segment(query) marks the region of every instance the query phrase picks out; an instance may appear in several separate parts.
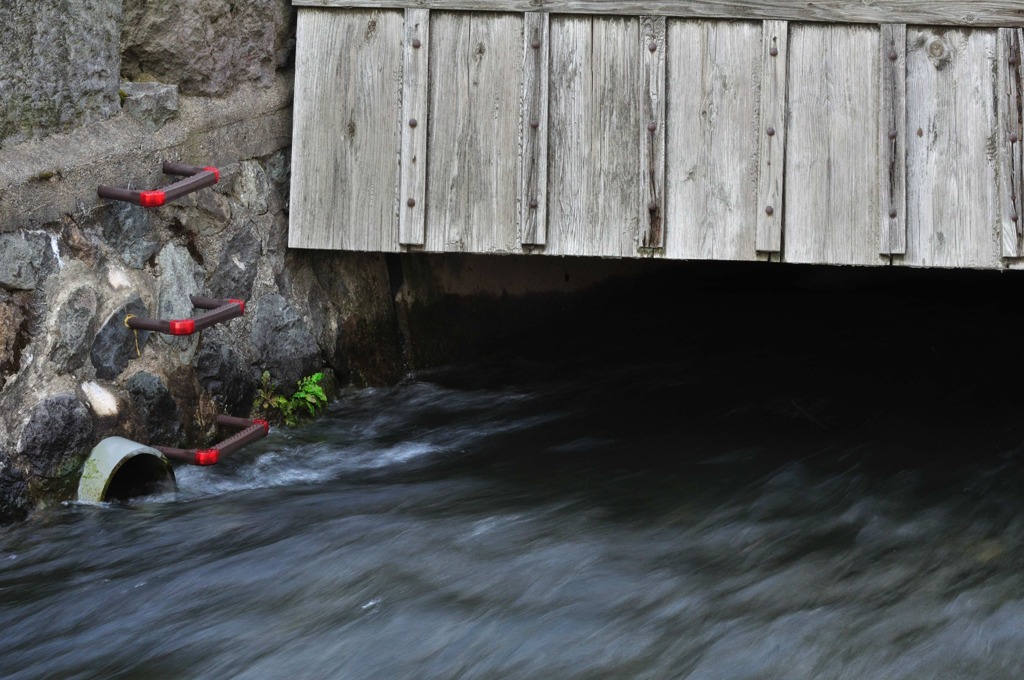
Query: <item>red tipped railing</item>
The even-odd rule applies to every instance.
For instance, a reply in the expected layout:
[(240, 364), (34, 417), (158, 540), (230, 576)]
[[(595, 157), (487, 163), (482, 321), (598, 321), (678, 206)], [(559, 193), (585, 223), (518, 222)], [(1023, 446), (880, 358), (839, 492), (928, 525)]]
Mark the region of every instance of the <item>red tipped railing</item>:
[(168, 202), (213, 185), (219, 181), (219, 170), (214, 166), (201, 167), (165, 161), (162, 167), (165, 174), (184, 177), (185, 178), (160, 189), (144, 191), (138, 191), (104, 185), (98, 186), (98, 195), (102, 198), (128, 202), (144, 207), (159, 207)]
[(251, 420), (242, 418), (221, 415), (216, 418), (217, 424), (241, 430), (212, 447), (200, 449), (183, 449), (161, 446), (153, 447), (170, 459), (194, 465), (207, 466), (217, 464), (223, 456), (230, 455), (245, 446), (266, 436), (269, 431), (269, 425), (267, 421), (260, 419)]
[(134, 316), (128, 316), (125, 321), (126, 325), (133, 330), (152, 331), (169, 335), (186, 336), (214, 325), (243, 315), (245, 310), (245, 302), (238, 299), (221, 299), (196, 296), (189, 296), (194, 307), (210, 311), (191, 318), (175, 320), (165, 320)]

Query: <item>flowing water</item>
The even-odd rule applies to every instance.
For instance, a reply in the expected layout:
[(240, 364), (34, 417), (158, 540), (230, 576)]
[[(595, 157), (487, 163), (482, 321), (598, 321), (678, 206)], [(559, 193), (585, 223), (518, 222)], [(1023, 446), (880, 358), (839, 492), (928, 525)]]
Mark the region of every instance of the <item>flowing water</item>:
[[(43, 510), (24, 523), (0, 527), (0, 677), (19, 678), (1020, 678), (1024, 669), (1024, 429), (1018, 380), (1003, 371), (1013, 334), (993, 329), (991, 309), (921, 305), (917, 298), (891, 302), (909, 315), (873, 315), (866, 297), (789, 293), (793, 314), (771, 290), (749, 295), (734, 291), (702, 308), (677, 307), (672, 321), (650, 324), (649, 310), (602, 320), (544, 352), (498, 353), (484, 360), (419, 373), (397, 387), (345, 391), (321, 420), (296, 430), (280, 430), (216, 468), (179, 468), (177, 497), (141, 499), (128, 507), (68, 505)], [(775, 309), (752, 322), (750, 309)]]

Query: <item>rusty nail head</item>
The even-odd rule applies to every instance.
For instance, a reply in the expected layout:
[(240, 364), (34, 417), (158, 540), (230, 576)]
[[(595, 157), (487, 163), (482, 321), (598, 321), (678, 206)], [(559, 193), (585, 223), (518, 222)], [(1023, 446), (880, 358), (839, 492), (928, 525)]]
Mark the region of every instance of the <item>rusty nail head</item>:
[(654, 213), (657, 211), (658, 207), (657, 203), (653, 201), (651, 201), (648, 205), (648, 210), (650, 213)]
[(532, 209), (536, 209), (538, 206), (538, 201), (535, 199), (531, 199), (529, 202), (529, 207)]
[(1017, 222), (1019, 218), (1017, 214), (1015, 213), (1011, 213), (1010, 216), (1010, 220), (1013, 222)]
[(411, 118), (408, 123), (411, 128), (413, 128), (417, 127), (418, 123), (418, 122), (415, 118)]
[(777, 47), (773, 46), (769, 49), (769, 52), (770, 56), (775, 57), (778, 55), (778, 51)]
[(529, 122), (530, 127), (535, 129), (539, 127), (539, 121), (534, 119)]
[(1011, 133), (1009, 137), (1011, 143), (1016, 143), (1019, 139), (1018, 135), (1015, 133)]
[(771, 137), (775, 135), (775, 131), (774, 127), (768, 127), (766, 131), (767, 135)]
[(891, 50), (888, 54), (888, 57), (890, 61), (896, 61), (898, 58), (898, 54), (895, 50)]
[(772, 216), (774, 212), (774, 208), (770, 205), (765, 208), (765, 212), (768, 216)]
[(897, 216), (897, 210), (894, 208), (890, 208), (889, 212), (888, 214), (890, 218), (896, 218)]
[(531, 43), (531, 48), (534, 49), (539, 49), (541, 45), (540, 41), (538, 39), (534, 39)]
[(650, 132), (655, 132), (657, 129), (657, 123), (653, 121), (650, 121), (647, 126), (647, 130)]
[(411, 208), (415, 207), (416, 203), (415, 199), (411, 198), (410, 197), (407, 201), (407, 206)]
[(420, 48), (422, 43), (421, 43), (420, 39), (416, 38), (412, 39), (411, 44), (413, 48)]
[(895, 129), (890, 129), (888, 133), (888, 138), (891, 140), (895, 140), (897, 137), (897, 130)]
[(657, 44), (654, 42), (650, 42), (648, 45), (648, 50), (652, 53), (657, 51)]

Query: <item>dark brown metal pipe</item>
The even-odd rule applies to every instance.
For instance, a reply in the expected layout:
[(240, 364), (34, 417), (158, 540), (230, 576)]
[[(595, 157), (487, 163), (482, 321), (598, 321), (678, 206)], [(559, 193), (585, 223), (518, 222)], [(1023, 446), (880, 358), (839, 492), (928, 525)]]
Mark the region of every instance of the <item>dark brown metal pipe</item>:
[(126, 319), (126, 325), (130, 328), (134, 330), (153, 331), (165, 334), (170, 334), (170, 322), (166, 320), (162, 320), (145, 317), (140, 317), (137, 316)]
[(162, 165), (162, 170), (165, 174), (179, 176), (192, 176), (204, 171), (206, 168), (170, 161), (164, 161)]
[(202, 330), (216, 324), (242, 316), (241, 306), (232, 303), (206, 312), (195, 317), (194, 316), (195, 330)]
[(139, 191), (130, 190), (112, 186), (100, 185), (97, 192), (100, 198), (115, 200), (133, 203), (139, 205)]
[(248, 444), (252, 443), (262, 438), (266, 435), (266, 431), (263, 425), (256, 423), (217, 444), (214, 448), (218, 450), (222, 456), (230, 455)]

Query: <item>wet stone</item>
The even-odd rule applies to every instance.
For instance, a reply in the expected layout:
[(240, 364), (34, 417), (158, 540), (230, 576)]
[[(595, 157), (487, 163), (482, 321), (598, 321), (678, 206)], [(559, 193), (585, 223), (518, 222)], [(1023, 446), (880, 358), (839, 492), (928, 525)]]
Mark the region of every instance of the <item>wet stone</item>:
[(274, 380), (284, 386), (291, 387), (301, 378), (316, 371), (320, 365), (319, 349), (316, 341), (294, 308), (290, 306), (284, 298), (276, 294), (269, 294), (259, 299), (254, 313), (250, 341), (262, 364), (271, 374)]
[(93, 289), (84, 287), (75, 291), (68, 299), (65, 305), (57, 311), (57, 337), (50, 358), (58, 373), (70, 373), (83, 365), (88, 354), (97, 311), (97, 296)]
[(256, 371), (245, 363), (239, 355), (228, 346), (205, 340), (197, 355), (195, 364), (196, 376), (202, 387), (213, 395), (215, 401), (229, 414), (243, 417), (248, 415), (256, 395)]
[(0, 235), (0, 273), (0, 288), (12, 291), (25, 290), (34, 290), (48, 271), (55, 259), (49, 237), (41, 233), (11, 233)]
[(89, 454), (94, 430), (94, 423), (87, 407), (72, 393), (62, 393), (47, 398), (37, 404), (19, 439), (18, 454), (30, 470), (33, 477), (56, 478), (65, 476), (75, 472)]
[(220, 298), (234, 298), (248, 300), (251, 296), (257, 272), (257, 265), (262, 252), (260, 240), (247, 226), (228, 243), (217, 269), (211, 277), (210, 288), (212, 296)]
[(158, 376), (147, 372), (138, 372), (126, 381), (126, 388), (137, 413), (140, 425), (143, 429), (149, 444), (166, 445), (176, 444), (181, 437), (182, 428), (180, 411), (169, 389)]
[(10, 461), (0, 460), (0, 521), (24, 519), (30, 506), (30, 500), (28, 486), (23, 474), (12, 465)]
[(124, 202), (109, 202), (103, 224), (104, 239), (117, 250), (126, 264), (134, 269), (142, 269), (150, 259), (160, 248), (160, 241), (152, 235), (151, 214), (147, 209)]
[[(136, 333), (124, 324), (127, 314), (138, 316), (150, 316), (147, 309), (138, 295), (134, 295), (128, 303), (118, 309), (107, 318), (96, 335), (91, 348), (91, 360), (96, 370), (97, 378), (110, 380), (115, 378), (125, 370), (130, 360), (138, 356), (136, 345)], [(150, 333), (146, 331), (138, 331), (138, 351), (142, 350), (149, 338)]]

